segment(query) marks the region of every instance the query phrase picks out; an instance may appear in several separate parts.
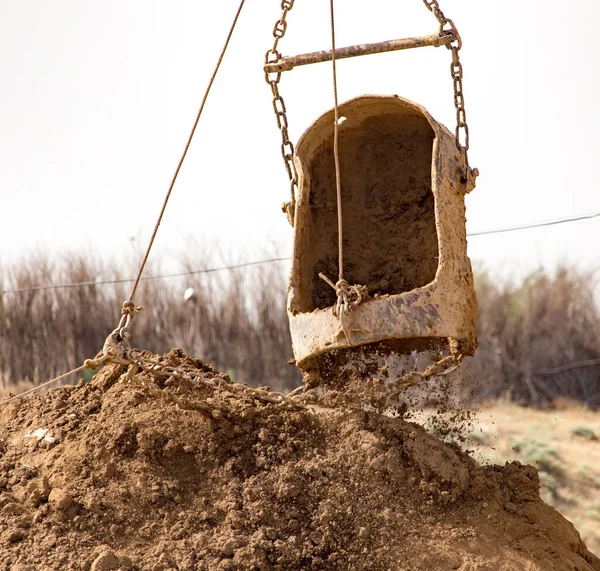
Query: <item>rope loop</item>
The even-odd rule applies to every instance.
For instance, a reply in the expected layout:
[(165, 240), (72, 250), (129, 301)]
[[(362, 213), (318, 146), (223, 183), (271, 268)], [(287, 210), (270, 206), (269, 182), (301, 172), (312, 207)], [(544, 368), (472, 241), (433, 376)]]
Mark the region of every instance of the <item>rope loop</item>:
[(109, 356), (102, 352), (92, 359), (85, 359), (83, 365), (84, 369), (98, 369), (102, 364), (108, 360)]
[(121, 311), (121, 318), (118, 326), (111, 334), (111, 335), (117, 332), (120, 337), (124, 339), (129, 337), (129, 328), (135, 314), (143, 310), (143, 306), (136, 306), (131, 299), (124, 301), (123, 303)]
[(136, 312), (142, 310), (143, 308), (139, 306), (135, 306), (133, 302), (130, 300), (126, 300), (124, 303), (123, 301), (121, 313), (123, 315), (132, 315)]
[(335, 290), (337, 299), (336, 305), (332, 308), (335, 316), (341, 319), (343, 316), (347, 315), (368, 297), (368, 290), (367, 286), (357, 284), (351, 285), (344, 279), (339, 280), (334, 284), (328, 277), (319, 272), (319, 277), (322, 279)]

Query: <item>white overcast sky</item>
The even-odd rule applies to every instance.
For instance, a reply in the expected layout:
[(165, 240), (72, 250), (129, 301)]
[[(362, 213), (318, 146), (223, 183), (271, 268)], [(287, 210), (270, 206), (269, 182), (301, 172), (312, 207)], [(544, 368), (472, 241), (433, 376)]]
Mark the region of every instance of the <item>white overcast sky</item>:
[[(17, 260), (36, 247), (51, 253), (88, 247), (111, 259), (131, 249), (131, 236), (137, 244), (146, 244), (239, 0), (202, 1), (102, 0), (0, 0), (0, 263)], [(471, 135), (471, 163), (481, 170), (478, 186), (467, 199), (468, 230), (476, 231), (600, 211), (598, 172), (600, 149), (600, 52), (597, 29), (600, 18), (599, 0), (439, 0), (444, 11), (455, 22), (463, 37), (464, 88)], [(288, 186), (279, 151), (280, 139), (261, 65), (280, 11), (280, 0), (247, 0), (235, 33), (161, 227), (154, 256), (167, 265), (186, 249), (217, 247), (246, 258), (260, 257), (265, 244), (277, 244), (277, 254), (288, 255), (293, 234), (279, 207), (288, 196)], [(340, 101), (365, 93), (399, 94), (425, 105), (437, 120), (455, 128), (448, 50), (427, 48), (340, 61), (337, 65)], [(469, 256), (508, 276), (559, 262), (598, 266), (600, 219), (469, 240)], [(420, 0), (341, 0), (337, 2), (337, 46), (391, 39), (437, 31), (436, 21)], [(331, 67), (326, 63), (293, 70), (282, 77), (281, 89), (287, 103), (292, 139), (296, 140), (312, 121), (332, 106)], [(280, 45), (284, 55), (328, 48), (330, 40), (327, 0), (298, 0), (288, 17), (288, 33)]]

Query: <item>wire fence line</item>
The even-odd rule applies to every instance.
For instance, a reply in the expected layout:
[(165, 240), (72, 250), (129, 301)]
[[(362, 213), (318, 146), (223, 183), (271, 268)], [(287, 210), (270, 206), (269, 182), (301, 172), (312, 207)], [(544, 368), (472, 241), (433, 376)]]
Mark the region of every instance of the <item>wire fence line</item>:
[[(477, 281), (479, 313), (478, 332), (479, 348), (473, 359), (466, 363), (463, 377), (469, 398), (493, 399), (502, 396), (523, 404), (545, 406), (559, 396), (584, 402), (594, 408), (600, 408), (600, 309), (595, 294), (597, 281), (593, 274), (573, 268), (560, 268), (551, 274), (538, 270), (516, 283), (503, 283), (482, 269)], [(297, 369), (287, 364), (292, 357), (285, 291), (287, 284), (282, 268), (272, 262), (248, 271), (236, 271), (209, 279), (199, 274), (184, 279), (196, 294), (186, 300), (178, 287), (165, 280), (144, 281), (140, 294), (151, 302), (151, 309), (140, 313), (135, 323), (135, 345), (161, 355), (178, 347), (229, 374), (235, 380), (258, 386), (268, 384), (279, 390), (290, 390), (298, 386), (300, 375)], [(0, 298), (0, 390), (18, 392), (58, 376), (96, 353), (112, 329), (127, 287), (118, 284), (101, 288), (69, 288)], [(99, 266), (87, 257), (77, 260), (70, 257), (58, 275), (61, 282), (91, 280)], [(20, 285), (43, 283), (54, 267), (45, 267), (41, 265), (28, 264), (18, 276)], [(82, 376), (88, 381), (93, 371), (85, 371)]]
[[(139, 292), (147, 310), (140, 313), (135, 320), (135, 345), (156, 354), (162, 354), (180, 347), (189, 355), (200, 355), (204, 363), (212, 363), (219, 370), (230, 374), (232, 379), (257, 385), (270, 384), (277, 390), (297, 384), (299, 373), (287, 363), (292, 358), (291, 341), (287, 322), (285, 289), (287, 285), (283, 269), (276, 264), (264, 264), (248, 271), (240, 270), (207, 276), (197, 275), (171, 280), (143, 281)], [(90, 286), (78, 288), (50, 289), (23, 294), (0, 296), (0, 392), (21, 383), (18, 390), (28, 388), (28, 384), (37, 385), (60, 375), (97, 354), (120, 317), (120, 307), (128, 292), (128, 284), (118, 283), (101, 287)], [(21, 264), (14, 273), (15, 284), (21, 287), (43, 283), (94, 282), (94, 276), (101, 272), (108, 278), (121, 278), (120, 269), (88, 256), (69, 256), (58, 265), (47, 259)], [(194, 296), (184, 299), (179, 281), (194, 289)], [(209, 261), (200, 259), (191, 268), (212, 266)], [(93, 371), (87, 370), (80, 375), (89, 381)], [(161, 273), (156, 269), (148, 275)]]
[(523, 225), (514, 226), (494, 229), (476, 232), (473, 232), (466, 234), (470, 237), (495, 234), (544, 227), (579, 221), (592, 219), (600, 217), (600, 212), (591, 213), (556, 219), (531, 223)]
[[(223, 271), (229, 271), (240, 268), (267, 264), (286, 261), (290, 261), (290, 257), (280, 257), (248, 262), (233, 265), (202, 269), (198, 270), (191, 270), (154, 276), (145, 276), (141, 277), (140, 281), (147, 281), (212, 273)], [(110, 280), (99, 280), (58, 284), (52, 284), (26, 287), (2, 290), (2, 294), (17, 293), (22, 293), (35, 291), (76, 288), (88, 286), (124, 284), (134, 282), (136, 278), (121, 278)]]
[[(165, 274), (141, 277), (140, 281), (149, 281), (172, 278), (234, 270), (240, 268), (283, 262), (288, 262), (292, 259), (288, 257), (276, 257), (231, 265)], [(467, 237), (473, 237), (518, 231), (594, 219), (600, 217), (600, 212), (574, 216), (514, 226), (467, 233)], [(120, 278), (122, 279), (88, 281), (69, 283), (39, 285), (1, 290), (1, 295), (23, 293), (37, 291), (86, 287), (91, 286), (132, 283), (136, 281), (136, 278)]]
[(533, 374), (538, 375), (553, 375), (569, 371), (573, 369), (587, 367), (592, 367), (600, 364), (600, 357), (595, 359), (591, 359), (569, 363), (557, 367), (541, 369), (533, 372)]

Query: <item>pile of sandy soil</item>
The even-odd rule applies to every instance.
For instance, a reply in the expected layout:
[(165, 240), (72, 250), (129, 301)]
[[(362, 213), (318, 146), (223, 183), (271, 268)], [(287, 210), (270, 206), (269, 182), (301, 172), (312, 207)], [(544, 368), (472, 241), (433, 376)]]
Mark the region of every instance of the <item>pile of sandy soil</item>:
[[(521, 464), (482, 467), (456, 447), (442, 443), (416, 424), (370, 412), (295, 407), (244, 400), (197, 383), (138, 374), (128, 380), (123, 366), (108, 365), (88, 384), (55, 389), (47, 394), (15, 401), (3, 407), (0, 434), (0, 569), (18, 571), (61, 570), (261, 570), (280, 569), (367, 570), (600, 570), (600, 561), (587, 550), (573, 526), (540, 498), (537, 471)], [(160, 358), (164, 363), (215, 377), (218, 372), (176, 350)]]

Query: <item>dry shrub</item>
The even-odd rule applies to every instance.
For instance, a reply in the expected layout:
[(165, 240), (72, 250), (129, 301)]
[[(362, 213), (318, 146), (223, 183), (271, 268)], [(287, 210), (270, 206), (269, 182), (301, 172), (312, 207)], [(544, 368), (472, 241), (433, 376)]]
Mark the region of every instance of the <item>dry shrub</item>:
[[(480, 348), (468, 367), (476, 387), (473, 394), (477, 398), (507, 397), (524, 405), (545, 406), (559, 398), (576, 400), (594, 408), (600, 406), (600, 364), (588, 364), (600, 358), (600, 320), (594, 296), (595, 284), (592, 274), (562, 267), (553, 275), (536, 271), (517, 286), (497, 283), (485, 272), (478, 272), (477, 281), (480, 316), (478, 328)], [(135, 318), (131, 344), (160, 354), (177, 346), (229, 373), (234, 379), (256, 385), (268, 384), (281, 391), (299, 386), (300, 373), (287, 362), (292, 356), (286, 312), (286, 270), (278, 263), (231, 271), (188, 275), (184, 279), (142, 280), (135, 301), (146, 309)], [(81, 364), (84, 359), (95, 355), (119, 319), (121, 303), (128, 297), (131, 283), (122, 283), (3, 294), (0, 298), (0, 377), (5, 385), (22, 381), (42, 382)], [(33, 257), (0, 273), (1, 289), (27, 288), (36, 285), (124, 279), (124, 272), (89, 255), (73, 255), (52, 261), (43, 256)], [(183, 271), (234, 264), (240, 260), (184, 259)], [(192, 301), (183, 302), (183, 291), (192, 286), (195, 295)], [(146, 276), (161, 274), (160, 267), (147, 268)]]
[[(254, 272), (213, 273), (191, 276), (185, 279), (145, 280), (140, 283), (135, 302), (146, 307), (135, 319), (132, 329), (132, 344), (159, 354), (177, 346), (229, 373), (237, 380), (256, 385), (268, 383), (279, 389), (298, 386), (300, 378), (298, 371), (286, 363), (292, 356), (285, 307), (285, 279), (280, 267), (273, 265)], [(129, 296), (131, 283), (91, 285), (10, 293), (11, 290), (43, 285), (93, 282), (97, 279), (118, 281), (131, 277), (118, 268), (87, 255), (70, 256), (52, 262), (43, 256), (35, 256), (0, 273), (0, 286), (9, 292), (0, 296), (0, 378), (5, 386), (21, 381), (30, 381), (37, 384), (70, 370), (98, 352), (108, 334), (119, 322), (121, 303)], [(183, 302), (183, 292), (188, 287), (194, 287), (195, 301)], [(160, 267), (149, 267), (144, 275), (159, 275)]]
[(541, 406), (553, 403), (558, 397), (577, 400), (595, 408), (600, 406), (600, 322), (595, 296), (595, 280), (592, 272), (582, 272), (574, 268), (560, 267), (553, 276), (541, 271), (533, 272), (519, 285), (496, 284), (486, 272), (480, 272), (476, 279), (480, 317), (478, 325), (479, 349), (471, 364), (471, 370), (475, 378), (481, 383), (477, 390), (478, 396), (494, 398), (506, 394), (512, 400), (526, 405)]

